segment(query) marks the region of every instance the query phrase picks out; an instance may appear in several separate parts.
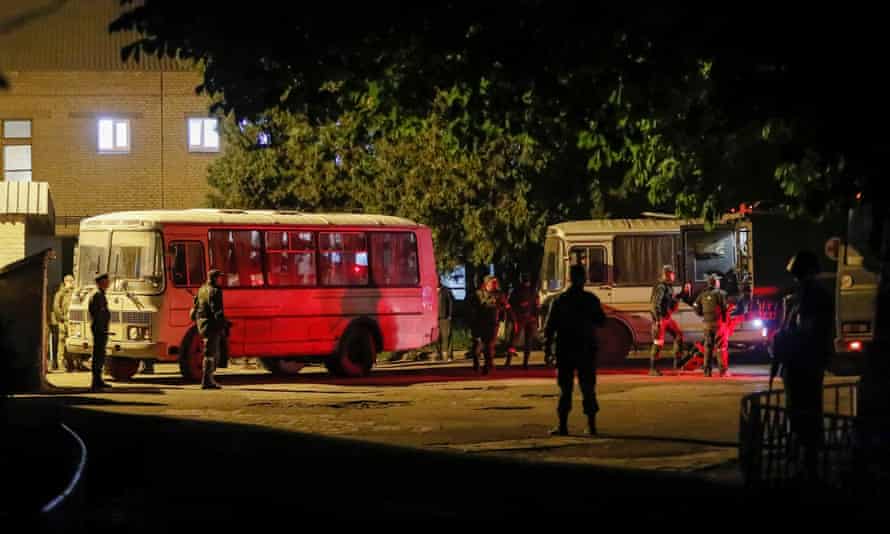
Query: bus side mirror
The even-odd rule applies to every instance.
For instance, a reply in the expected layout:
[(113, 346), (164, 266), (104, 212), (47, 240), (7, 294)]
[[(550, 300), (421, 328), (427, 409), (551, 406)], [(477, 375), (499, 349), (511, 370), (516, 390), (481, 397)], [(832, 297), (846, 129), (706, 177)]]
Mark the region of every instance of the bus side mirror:
[(838, 261), (839, 256), (840, 252), (841, 240), (839, 237), (832, 237), (827, 240), (824, 246), (824, 252), (827, 257), (833, 261)]

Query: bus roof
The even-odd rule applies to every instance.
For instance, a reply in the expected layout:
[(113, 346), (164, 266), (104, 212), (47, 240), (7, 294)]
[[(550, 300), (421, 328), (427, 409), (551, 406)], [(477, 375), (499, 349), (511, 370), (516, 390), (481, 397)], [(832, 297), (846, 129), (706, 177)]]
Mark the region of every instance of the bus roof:
[(627, 234), (652, 233), (679, 232), (682, 225), (701, 224), (702, 220), (694, 219), (638, 218), (640, 219), (617, 218), (615, 219), (598, 219), (575, 221), (570, 221), (549, 226), (547, 236), (558, 236), (563, 238), (599, 234)]
[(396, 226), (422, 227), (422, 225), (408, 219), (392, 216), (369, 214), (335, 213), (305, 213), (296, 211), (274, 210), (201, 209), (188, 209), (184, 210), (156, 210), (112, 212), (81, 220), (81, 229), (96, 228), (111, 226), (152, 226), (168, 223), (199, 224), (266, 225), (285, 224), (289, 225), (346, 226), (373, 226), (377, 227)]

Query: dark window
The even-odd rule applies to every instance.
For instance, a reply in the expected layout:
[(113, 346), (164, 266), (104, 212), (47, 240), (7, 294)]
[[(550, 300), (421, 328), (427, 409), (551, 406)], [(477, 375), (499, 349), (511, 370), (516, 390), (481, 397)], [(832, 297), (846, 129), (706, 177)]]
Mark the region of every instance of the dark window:
[(238, 231), (222, 230), (211, 230), (209, 234), (210, 263), (212, 268), (220, 270), (224, 273), (225, 287), (264, 287), (261, 232), (251, 230)]
[(570, 252), (570, 263), (573, 265), (579, 262), (584, 265), (587, 273), (587, 284), (599, 284), (608, 282), (608, 267), (606, 261), (606, 248), (599, 246), (593, 246), (591, 247), (573, 247)]
[(419, 282), (419, 270), (416, 238), (415, 234), (407, 232), (397, 233), (375, 233), (371, 233), (371, 253), (373, 278), (375, 285), (383, 287), (400, 286), (416, 286)]
[(687, 269), (687, 274), (689, 281), (698, 282), (705, 282), (709, 274), (716, 273), (723, 277), (736, 266), (735, 244), (734, 232), (727, 230), (715, 230), (713, 231), (690, 231), (686, 233)]
[(266, 232), (266, 269), (269, 286), (316, 286), (315, 243), (315, 236), (313, 232)]
[(188, 287), (199, 286), (204, 283), (206, 272), (204, 264), (204, 257), (203, 244), (196, 242), (180, 242), (171, 244), (170, 251), (173, 266), (172, 271), (173, 282), (175, 286)]
[(368, 286), (368, 251), (365, 233), (330, 232), (332, 233), (320, 232), (318, 236), (319, 262), (320, 284), (326, 286)]
[(663, 266), (668, 264), (676, 266), (679, 249), (679, 235), (661, 235), (657, 236), (618, 236), (614, 238), (613, 270), (614, 283), (618, 285), (651, 285), (658, 279), (662, 271)]

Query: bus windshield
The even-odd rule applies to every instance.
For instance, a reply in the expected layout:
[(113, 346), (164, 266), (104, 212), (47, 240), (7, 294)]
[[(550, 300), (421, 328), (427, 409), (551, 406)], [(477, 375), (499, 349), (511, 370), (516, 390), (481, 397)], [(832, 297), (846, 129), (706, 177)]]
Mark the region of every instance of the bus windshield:
[(79, 234), (77, 279), (79, 286), (84, 287), (95, 286), (94, 278), (98, 274), (105, 271), (107, 268), (109, 237), (110, 232), (106, 231), (84, 231)]
[(126, 281), (126, 289), (135, 293), (144, 294), (152, 294), (157, 293), (161, 290), (163, 282), (163, 248), (160, 233), (151, 231), (116, 231), (112, 233), (109, 272), (114, 289), (120, 287), (120, 281)]

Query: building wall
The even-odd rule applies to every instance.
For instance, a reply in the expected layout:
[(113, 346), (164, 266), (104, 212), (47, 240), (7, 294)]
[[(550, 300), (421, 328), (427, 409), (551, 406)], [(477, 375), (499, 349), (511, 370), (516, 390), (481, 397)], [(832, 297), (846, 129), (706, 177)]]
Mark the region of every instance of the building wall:
[(19, 260), (25, 258), (25, 238), (26, 232), (24, 216), (4, 216), (0, 218), (0, 268), (8, 264)]
[[(194, 89), (200, 82), (200, 76), (193, 72), (167, 72), (110, 71), (106, 72), (5, 72), (11, 89), (0, 93), (0, 119), (30, 119), (32, 123), (32, 180), (48, 182), (53, 192), (58, 235), (77, 235), (79, 217), (121, 210), (203, 207), (209, 190), (206, 180), (207, 165), (220, 154), (189, 152), (187, 122), (188, 117), (208, 116), (209, 99), (196, 95)], [(105, 117), (129, 119), (130, 123), (130, 152), (123, 154), (101, 154), (98, 149), (98, 120)]]

